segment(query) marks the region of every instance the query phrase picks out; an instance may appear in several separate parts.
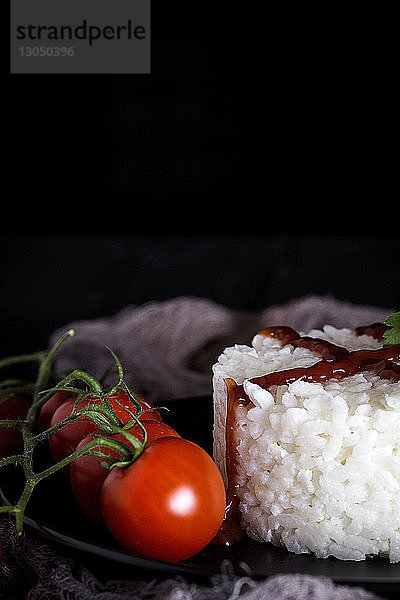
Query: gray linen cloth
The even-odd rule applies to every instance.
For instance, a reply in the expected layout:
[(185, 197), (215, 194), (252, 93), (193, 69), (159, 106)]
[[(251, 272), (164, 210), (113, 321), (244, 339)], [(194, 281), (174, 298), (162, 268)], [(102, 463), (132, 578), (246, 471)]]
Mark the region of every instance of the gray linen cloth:
[(232, 344), (249, 343), (256, 332), (266, 326), (284, 324), (303, 332), (329, 324), (339, 327), (353, 327), (386, 319), (394, 310), (356, 305), (330, 298), (312, 296), (292, 300), (284, 305), (269, 307), (260, 312), (248, 312), (233, 310), (204, 298), (184, 296), (161, 302), (151, 302), (141, 306), (129, 306), (111, 317), (71, 323), (55, 332), (51, 337), (52, 344), (71, 327), (76, 333), (61, 349), (56, 367), (62, 372), (77, 367), (87, 371), (96, 377), (100, 377), (110, 365), (110, 355), (105, 346), (111, 347), (123, 365), (126, 383), (139, 393), (145, 393), (153, 402), (204, 395), (211, 393), (211, 368), (221, 350)]
[[(301, 332), (328, 324), (340, 327), (351, 327), (385, 320), (395, 309), (369, 306), (359, 306), (329, 297), (309, 296), (292, 300), (284, 305), (269, 307), (257, 313), (232, 310), (207, 299), (184, 296), (160, 302), (153, 302), (140, 306), (129, 306), (117, 314), (106, 318), (74, 322), (63, 326), (50, 337), (51, 345), (71, 327), (76, 333), (61, 349), (56, 368), (61, 371), (81, 368), (99, 378), (110, 365), (110, 355), (104, 346), (109, 346), (121, 360), (127, 384), (156, 403), (166, 399), (187, 398), (211, 393), (211, 367), (219, 353), (227, 346), (236, 343), (248, 343), (258, 330), (268, 325), (285, 324)], [(0, 533), (3, 539), (3, 561), (0, 571), (0, 599), (26, 598), (30, 600), (88, 600), (94, 598), (104, 600), (233, 600), (237, 598), (245, 600), (373, 600), (379, 597), (363, 588), (337, 585), (330, 579), (297, 574), (271, 576), (263, 581), (237, 576), (227, 570), (211, 579), (208, 585), (191, 582), (181, 577), (150, 581), (129, 579), (102, 582), (91, 572), (72, 559), (64, 557), (61, 551), (39, 541), (26, 530), (21, 539), (16, 539), (12, 517), (2, 516), (0, 520)]]

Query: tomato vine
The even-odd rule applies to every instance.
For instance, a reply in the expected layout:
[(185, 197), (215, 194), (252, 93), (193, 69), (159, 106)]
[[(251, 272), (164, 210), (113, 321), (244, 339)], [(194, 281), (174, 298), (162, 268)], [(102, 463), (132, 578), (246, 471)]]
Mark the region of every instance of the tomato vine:
[[(76, 369), (60, 379), (55, 374), (53, 368), (55, 358), (62, 345), (74, 334), (74, 330), (68, 330), (48, 352), (40, 352), (11, 357), (0, 360), (0, 368), (12, 367), (28, 363), (36, 365), (37, 371), (34, 382), (8, 378), (0, 382), (0, 404), (18, 393), (30, 397), (29, 408), (24, 418), (10, 419), (0, 419), (0, 428), (16, 428), (22, 436), (23, 451), (0, 458), (0, 469), (10, 465), (21, 465), (24, 475), (24, 487), (15, 505), (0, 505), (0, 513), (15, 513), (17, 534), (22, 534), (25, 510), (34, 489), (42, 480), (56, 473), (82, 455), (94, 456), (102, 460), (104, 468), (110, 469), (114, 466), (122, 467), (131, 464), (142, 452), (146, 443), (147, 433), (139, 418), (142, 413), (153, 408), (149, 405), (144, 407), (138, 396), (128, 388), (123, 379), (123, 369), (117, 357), (112, 350), (108, 348), (116, 364), (119, 378), (117, 383), (110, 390), (105, 390), (100, 382), (84, 371)], [(34, 471), (34, 453), (39, 443), (66, 425), (79, 419), (87, 419), (96, 424), (101, 431), (88, 443), (54, 464), (42, 470)], [(39, 432), (35, 431), (35, 423), (44, 404), (58, 391), (66, 391), (76, 396), (73, 412), (58, 423)], [(134, 413), (123, 407), (132, 419), (123, 424), (118, 418), (108, 398), (122, 388), (128, 395), (135, 409)], [(99, 445), (107, 447), (117, 452), (119, 459), (113, 458), (109, 455), (98, 450)], [(139, 425), (142, 435), (142, 440), (131, 434), (128, 430), (134, 425)], [(108, 437), (116, 434), (122, 434), (127, 443)], [(89, 399), (100, 399), (100, 402), (86, 403), (81, 407), (82, 401)]]

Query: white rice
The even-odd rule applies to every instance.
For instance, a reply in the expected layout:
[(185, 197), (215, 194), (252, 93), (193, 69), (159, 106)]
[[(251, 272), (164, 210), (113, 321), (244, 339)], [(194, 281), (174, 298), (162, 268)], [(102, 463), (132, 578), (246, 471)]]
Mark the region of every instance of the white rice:
[[(331, 380), (323, 384), (300, 381), (278, 387), (274, 394), (247, 380), (282, 369), (309, 366), (319, 361), (320, 357), (306, 349), (283, 346), (275, 339), (256, 335), (250, 348), (242, 345), (225, 349), (213, 369), (214, 401), (214, 457), (226, 480), (225, 446), (226, 392), (224, 378), (229, 377), (242, 384), (254, 407), (237, 410), (237, 465), (242, 526), (251, 538), (284, 547), (295, 553), (312, 553), (321, 558), (332, 556), (345, 560), (363, 560), (368, 556), (387, 556), (391, 562), (400, 562), (400, 385), (383, 380), (376, 375), (361, 373), (338, 380)], [(364, 348), (375, 349), (382, 345), (369, 335), (357, 336), (349, 329), (337, 329), (328, 326), (322, 331), (307, 332), (313, 337), (320, 337), (352, 350)]]

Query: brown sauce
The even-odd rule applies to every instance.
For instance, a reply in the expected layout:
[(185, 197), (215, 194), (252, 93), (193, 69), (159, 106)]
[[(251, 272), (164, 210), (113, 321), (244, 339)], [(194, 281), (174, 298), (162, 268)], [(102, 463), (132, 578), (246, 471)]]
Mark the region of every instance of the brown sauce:
[[(277, 386), (288, 384), (300, 379), (309, 382), (324, 382), (330, 379), (340, 379), (361, 372), (369, 371), (391, 381), (400, 381), (400, 366), (394, 363), (400, 362), (400, 344), (374, 350), (362, 350), (350, 352), (346, 349), (321, 339), (301, 336), (289, 326), (267, 327), (258, 333), (281, 341), (282, 346), (288, 344), (309, 349), (323, 359), (312, 366), (284, 370), (253, 378), (249, 381), (256, 383), (265, 389), (270, 390)], [(239, 406), (246, 406), (250, 408), (251, 402), (244, 390), (243, 385), (238, 385), (232, 378), (225, 378), (227, 394), (226, 439), (226, 464), (228, 484), (227, 489), (227, 505), (222, 526), (214, 541), (218, 544), (231, 545), (245, 538), (245, 533), (241, 527), (241, 517), (239, 506), (236, 460), (236, 450), (235, 433), (237, 428), (236, 413)], [(383, 333), (388, 328), (379, 322), (368, 326), (355, 328), (356, 335), (368, 334), (381, 342)]]
[(356, 327), (355, 330), (356, 335), (360, 336), (361, 335), (368, 335), (380, 341), (384, 340), (383, 339), (383, 334), (388, 328), (388, 326), (382, 323), (376, 323), (369, 325)]
[(241, 516), (239, 508), (239, 499), (237, 493), (238, 486), (236, 473), (237, 472), (235, 434), (237, 427), (237, 423), (236, 419), (237, 409), (241, 406), (246, 406), (250, 404), (250, 400), (244, 393), (243, 386), (238, 386), (234, 380), (227, 378), (225, 380), (227, 391), (227, 410), (225, 436), (226, 438), (226, 468), (228, 479), (228, 484), (226, 493), (227, 501), (223, 523), (214, 541), (215, 544), (219, 544), (230, 545), (239, 541), (245, 537), (245, 533), (241, 527)]

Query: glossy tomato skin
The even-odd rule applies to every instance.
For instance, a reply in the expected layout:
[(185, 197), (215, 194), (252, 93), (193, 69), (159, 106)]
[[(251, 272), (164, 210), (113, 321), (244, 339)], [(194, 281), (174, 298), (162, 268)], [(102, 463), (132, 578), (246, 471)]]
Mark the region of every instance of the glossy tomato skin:
[[(127, 392), (118, 389), (118, 392), (112, 395), (107, 397), (111, 404), (118, 418), (125, 424), (131, 418), (128, 412), (119, 406), (121, 405), (126, 408), (131, 412), (135, 414), (135, 407)], [(162, 421), (162, 418), (159, 412), (151, 402), (140, 395), (136, 394), (142, 400), (138, 400), (145, 412), (142, 413), (140, 417), (141, 421), (147, 420), (158, 421)]]
[(54, 413), (63, 402), (68, 398), (73, 397), (70, 392), (60, 390), (56, 392), (53, 396), (49, 398), (41, 408), (39, 416), (36, 421), (35, 426), (35, 430), (39, 432), (45, 430), (50, 427), (52, 417)]
[[(14, 394), (0, 403), (0, 419), (4, 420), (8, 419), (12, 420), (17, 419), (24, 419), (29, 409), (30, 405), (26, 398), (22, 396)], [(22, 435), (18, 428), (11, 427), (2, 427), (0, 430), (0, 459), (10, 455), (20, 450), (22, 443)]]
[[(52, 457), (56, 463), (63, 459), (75, 451), (76, 447), (85, 436), (91, 433), (100, 432), (100, 428), (89, 420), (85, 418), (66, 424), (57, 431), (49, 436), (49, 444)], [(62, 403), (55, 411), (51, 419), (51, 426), (53, 426), (72, 414), (75, 402), (75, 398), (70, 398)], [(91, 402), (85, 399), (80, 406), (81, 407), (88, 405)]]
[[(157, 439), (163, 437), (181, 437), (178, 432), (164, 422), (160, 421), (145, 420), (141, 422), (146, 430), (147, 436), (147, 444), (148, 444)], [(136, 424), (127, 431), (142, 441), (143, 437), (143, 433), (140, 425)]]
[[(99, 464), (100, 459), (94, 456), (83, 455), (71, 463), (70, 468), (70, 478), (71, 488), (75, 498), (83, 511), (90, 519), (99, 524), (104, 524), (100, 506), (100, 498), (101, 488), (109, 471)], [(158, 438), (170, 436), (175, 437), (180, 437), (176, 431), (163, 422), (146, 420), (142, 422), (146, 429), (147, 435), (147, 444)], [(99, 445), (95, 448), (113, 457), (120, 458), (120, 454), (106, 446)], [(142, 440), (142, 431), (139, 425), (136, 425), (128, 431), (140, 440)], [(82, 448), (94, 438), (93, 434), (85, 437), (78, 445), (76, 449)], [(126, 438), (120, 434), (111, 437), (128, 445), (130, 445)]]
[(101, 508), (105, 524), (117, 541), (133, 554), (154, 559), (176, 562), (190, 557), (202, 549), (214, 538), (220, 527), (224, 516), (226, 499), (224, 483), (216, 465), (208, 454), (195, 444), (183, 438), (159, 438), (148, 445), (136, 461), (125, 469), (113, 468), (103, 483), (101, 495)]
[[(97, 457), (83, 455), (71, 463), (69, 475), (72, 492), (81, 509), (90, 519), (100, 525), (104, 525), (100, 506), (100, 494), (103, 483), (109, 472), (99, 464), (100, 459)], [(120, 456), (116, 451), (106, 446), (99, 445), (95, 448), (114, 458), (119, 458)], [(80, 449), (94, 439), (94, 434), (89, 434), (79, 443), (76, 449)], [(126, 439), (121, 436), (113, 436), (117, 439), (126, 443)]]
[[(86, 418), (68, 424), (49, 436), (49, 443), (52, 456), (54, 461), (57, 462), (74, 452), (76, 447), (85, 436), (91, 433), (100, 432), (99, 427)], [(127, 423), (132, 417), (126, 409), (135, 414), (135, 406), (130, 399), (126, 392), (121, 391), (107, 398), (108, 399), (117, 416), (123, 424)], [(64, 401), (55, 411), (51, 419), (51, 426), (53, 426), (71, 414), (75, 403), (76, 398), (71, 398)], [(161, 420), (161, 416), (157, 410), (151, 410), (143, 413), (140, 418), (141, 420)], [(80, 409), (92, 403), (100, 404), (100, 399), (85, 399), (79, 405)]]

